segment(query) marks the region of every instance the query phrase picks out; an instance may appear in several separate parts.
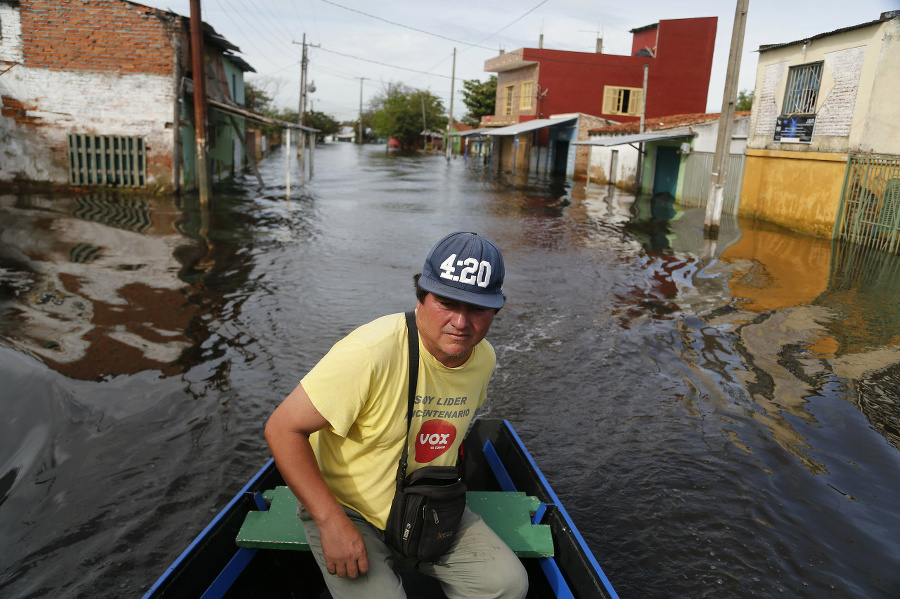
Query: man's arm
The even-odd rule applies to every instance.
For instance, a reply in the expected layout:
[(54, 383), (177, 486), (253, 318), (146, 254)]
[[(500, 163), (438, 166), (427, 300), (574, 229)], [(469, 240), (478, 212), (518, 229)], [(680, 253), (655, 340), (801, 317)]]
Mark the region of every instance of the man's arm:
[(330, 425), (315, 407), (302, 386), (298, 385), (295, 389), (275, 410), (266, 424), (265, 436), (278, 468), (288, 486), (314, 520), (320, 531), (324, 555), (328, 572), (337, 576), (354, 578), (369, 571), (369, 563), (362, 535), (343, 510), (323, 478), (308, 438), (313, 433)]

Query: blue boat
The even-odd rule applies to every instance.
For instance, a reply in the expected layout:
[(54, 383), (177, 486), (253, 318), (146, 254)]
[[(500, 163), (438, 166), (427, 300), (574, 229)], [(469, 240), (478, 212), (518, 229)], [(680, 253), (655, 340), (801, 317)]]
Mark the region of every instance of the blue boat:
[[(144, 595), (145, 599), (174, 598), (330, 598), (321, 574), (308, 548), (296, 512), (296, 502), (271, 459), (211, 522)], [(516, 552), (528, 572), (530, 586), (528, 598), (618, 599), (617, 594), (559, 500), (508, 421), (481, 419), (475, 421), (464, 443), (463, 475), (469, 491), (467, 498), (470, 508), (479, 513)], [(408, 597), (444, 598), (438, 582), (412, 571), (400, 571)]]

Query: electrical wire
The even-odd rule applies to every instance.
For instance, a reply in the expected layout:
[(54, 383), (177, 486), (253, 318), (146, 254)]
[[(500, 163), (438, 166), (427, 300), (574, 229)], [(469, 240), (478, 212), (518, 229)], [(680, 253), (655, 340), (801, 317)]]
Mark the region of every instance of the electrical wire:
[(319, 46), (318, 49), (323, 51), (341, 56), (392, 68), (438, 77), (449, 79), (453, 77), (447, 75), (432, 73), (420, 70), (390, 64), (366, 58), (356, 56), (332, 50)]
[[(340, 4), (331, 0), (321, 0), (322, 2), (374, 19), (396, 26), (421, 33), (463, 45), (474, 47), (481, 47), (474, 44), (454, 39), (446, 36), (396, 22), (352, 8)], [(482, 47), (482, 49), (493, 50), (492, 48)], [(544, 0), (542, 3), (550, 0)]]

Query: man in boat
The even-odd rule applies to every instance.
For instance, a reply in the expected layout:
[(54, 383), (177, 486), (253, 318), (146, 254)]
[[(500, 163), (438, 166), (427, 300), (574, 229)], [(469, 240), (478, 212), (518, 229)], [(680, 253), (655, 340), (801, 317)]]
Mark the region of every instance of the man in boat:
[(396, 485), (397, 467), (404, 443), (409, 442), (408, 473), (426, 465), (451, 466), (456, 463), (459, 447), (476, 409), (483, 403), (496, 360), (492, 346), (484, 339), (496, 313), (504, 304), (502, 285), (505, 272), (501, 251), (492, 241), (473, 233), (452, 233), (436, 243), (427, 256), (421, 275), (414, 276), (417, 300), (415, 321), (418, 328), (420, 355), (416, 401), (407, 437), (408, 339), (404, 313), (385, 316), (360, 327), (333, 346), (271, 415), (264, 433), (281, 475), (299, 500), (298, 512), (317, 561), (334, 598), (357, 597), (369, 599), (406, 596), (393, 566), (403, 562), (438, 580), (449, 598), (524, 597), (528, 587), (527, 576), (519, 559), (481, 519), (467, 508), (450, 550), (432, 563), (413, 563), (394, 552), (384, 541), (384, 531)]

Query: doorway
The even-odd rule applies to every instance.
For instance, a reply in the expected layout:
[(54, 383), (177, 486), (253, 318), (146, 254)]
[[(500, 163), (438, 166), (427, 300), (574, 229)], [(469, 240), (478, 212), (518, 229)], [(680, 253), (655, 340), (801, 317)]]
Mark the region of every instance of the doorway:
[(569, 141), (565, 140), (558, 140), (555, 144), (555, 151), (552, 174), (566, 174), (567, 170), (569, 143)]
[(673, 146), (658, 146), (656, 150), (656, 161), (654, 178), (653, 193), (668, 193), (674, 197), (676, 194), (680, 162), (680, 157), (678, 153), (678, 148)]

